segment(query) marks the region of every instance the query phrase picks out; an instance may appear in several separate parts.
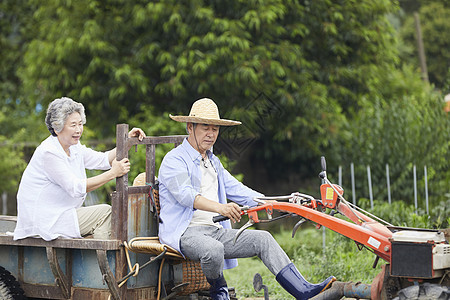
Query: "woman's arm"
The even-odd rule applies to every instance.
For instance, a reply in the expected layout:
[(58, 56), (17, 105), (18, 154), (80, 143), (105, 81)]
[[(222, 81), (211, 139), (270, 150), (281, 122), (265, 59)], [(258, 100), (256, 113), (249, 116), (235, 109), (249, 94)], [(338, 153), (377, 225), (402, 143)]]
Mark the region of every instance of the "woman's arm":
[(90, 192), (100, 187), (110, 181), (116, 178), (124, 175), (128, 173), (130, 169), (130, 164), (128, 158), (125, 158), (120, 161), (113, 159), (111, 169), (106, 171), (101, 174), (86, 179), (86, 192)]
[[(116, 148), (114, 148), (108, 152), (108, 159), (111, 166), (111, 169), (101, 174), (87, 179), (86, 192), (90, 192), (100, 187), (110, 181), (116, 178), (124, 175), (129, 172), (130, 168), (130, 164), (128, 158), (125, 158), (120, 161), (116, 161)], [(129, 138), (133, 137), (137, 137), (141, 142), (146, 135), (143, 130), (139, 128), (133, 128), (128, 134)]]
[(113, 161), (116, 157), (116, 148), (114, 148), (108, 152), (108, 159), (111, 166), (112, 166), (112, 163)]

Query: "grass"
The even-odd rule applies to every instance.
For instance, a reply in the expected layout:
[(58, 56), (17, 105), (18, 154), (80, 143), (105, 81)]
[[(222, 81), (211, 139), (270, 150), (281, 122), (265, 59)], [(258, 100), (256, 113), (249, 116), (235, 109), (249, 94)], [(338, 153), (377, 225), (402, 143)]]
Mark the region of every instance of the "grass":
[[(298, 229), (295, 237), (291, 239), (291, 231), (286, 229), (282, 229), (277, 233), (273, 234), (275, 238), (307, 280), (313, 283), (320, 282), (333, 274), (340, 281), (359, 281), (370, 284), (372, 280), (380, 271), (381, 261), (375, 270), (371, 267), (376, 256), (365, 249), (359, 251), (354, 242), (327, 229), (326, 232), (326, 248), (323, 252), (322, 243), (322, 229), (318, 230), (314, 228)], [(258, 258), (249, 258), (245, 259), (239, 259), (239, 265), (237, 268), (225, 271), (224, 274), (229, 285), (236, 288), (238, 299), (244, 299), (250, 297), (263, 297), (263, 291), (256, 293), (253, 288), (253, 277), (255, 273), (260, 273), (263, 279), (263, 283), (269, 288), (269, 294), (271, 299), (292, 299), (292, 296), (282, 289), (277, 282), (274, 275), (270, 272)]]

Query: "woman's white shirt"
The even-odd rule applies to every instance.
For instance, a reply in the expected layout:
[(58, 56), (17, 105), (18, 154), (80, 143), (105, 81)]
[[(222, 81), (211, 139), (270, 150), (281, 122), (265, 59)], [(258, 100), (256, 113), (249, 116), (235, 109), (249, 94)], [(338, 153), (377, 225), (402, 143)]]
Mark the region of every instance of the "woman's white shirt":
[(108, 152), (101, 152), (95, 151), (79, 143), (69, 148), (70, 156), (66, 154), (57, 137), (49, 136), (36, 149), (22, 177), (17, 195), (18, 211), (17, 225), (14, 234), (14, 240), (32, 236), (39, 236), (46, 240), (51, 240), (59, 237), (74, 238), (80, 238), (80, 233), (76, 210), (83, 204), (86, 196), (86, 169), (106, 170), (111, 168), (108, 158)]

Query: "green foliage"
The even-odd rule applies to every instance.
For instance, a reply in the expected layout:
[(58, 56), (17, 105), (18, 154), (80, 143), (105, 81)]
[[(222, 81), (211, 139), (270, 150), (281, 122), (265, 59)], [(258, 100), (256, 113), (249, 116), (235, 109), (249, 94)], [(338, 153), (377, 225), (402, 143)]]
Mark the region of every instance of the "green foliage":
[(106, 118), (91, 120), (95, 127), (101, 127), (104, 134), (111, 134), (113, 123), (124, 121), (142, 110), (143, 105), (150, 104), (159, 112), (170, 111), (185, 111), (193, 101), (203, 95), (208, 95), (217, 101), (223, 112), (241, 116), (250, 101), (262, 92), (284, 109), (284, 118), (265, 124), (264, 132), (257, 135), (266, 142), (265, 152), (259, 156), (275, 156), (279, 151), (279, 146), (271, 145), (274, 138), (281, 146), (293, 148), (291, 160), (311, 151), (296, 146), (307, 144), (307, 148), (317, 153), (319, 145), (327, 145), (328, 128), (338, 129), (342, 110), (347, 111), (360, 102), (357, 93), (366, 91), (366, 84), (359, 79), (365, 74), (378, 76), (375, 68), (396, 60), (389, 46), (393, 42), (392, 31), (383, 14), (396, 10), (396, 6), (388, 2), (359, 1), (344, 3), (325, 1), (298, 2), (282, 1), (239, 2), (233, 1), (184, 3), (171, 1), (152, 3), (137, 1), (120, 3), (113, 1), (94, 2), (86, 0), (71, 2), (52, 1), (30, 1), (39, 5), (32, 17), (35, 38), (29, 43), (19, 73), (25, 84), (28, 100), (44, 106), (56, 96), (67, 95), (86, 103), (88, 115), (102, 115)]
[(359, 200), (359, 206), (380, 218), (396, 226), (407, 226), (409, 220), (411, 215), (415, 214), (415, 210), (413, 205), (408, 205), (403, 201), (395, 201), (390, 204), (385, 201), (380, 201), (374, 200), (374, 210), (370, 209), (370, 203), (369, 199), (363, 198)]
[(35, 107), (27, 105), (24, 99), (21, 87), (21, 81), (16, 72), (25, 51), (25, 46), (28, 40), (27, 30), (33, 25), (27, 22), (33, 10), (27, 4), (27, 0), (20, 0), (16, 1), (0, 1), (0, 26), (1, 30), (0, 37), (0, 158), (0, 191), (15, 194), (23, 171), (26, 165), (25, 161), (27, 156), (31, 154), (34, 149), (41, 139), (43, 130), (42, 126), (37, 126), (40, 122), (37, 118)]
[[(1, 159), (0, 168), (0, 191), (5, 192), (9, 192), (11, 193), (15, 192), (21, 177), (23, 171), (25, 167), (25, 163), (23, 157), (22, 147), (15, 146), (11, 140), (0, 134), (0, 155)], [(6, 118), (0, 110), (0, 127), (3, 125)]]
[[(450, 14), (450, 7), (443, 1), (422, 1), (420, 7), (417, 11), (419, 15), (423, 41), (426, 57), (428, 74), (430, 82), (440, 89), (444, 88), (446, 79), (450, 76), (449, 70), (450, 66), (450, 40), (448, 34), (450, 31), (450, 25), (447, 18)], [(413, 14), (409, 14), (405, 18), (403, 25), (400, 32), (402, 38), (405, 42), (406, 47), (404, 47), (401, 56), (404, 61), (413, 64), (418, 70), (420, 66), (418, 56), (416, 27)], [(446, 93), (450, 92), (447, 88)]]
[[(147, 105), (142, 107), (142, 112), (137, 114), (129, 119), (130, 129), (134, 127), (138, 127), (144, 130), (147, 136), (183, 135), (186, 135), (185, 124), (173, 121), (169, 117), (169, 113), (164, 113), (160, 114), (155, 112), (155, 109)], [(145, 154), (146, 150), (145, 147), (139, 146), (137, 147), (137, 151), (135, 154), (135, 148), (130, 149), (129, 156), (131, 164), (131, 169), (129, 175), (129, 180), (132, 182), (137, 175), (142, 172), (145, 172)], [(163, 158), (173, 147), (174, 145), (166, 144), (156, 146), (155, 153), (156, 177)]]
[(360, 207), (368, 211), (378, 217), (390, 223), (395, 226), (436, 229), (443, 229), (449, 227), (448, 216), (450, 212), (450, 200), (442, 201), (440, 203), (436, 203), (435, 207), (431, 209), (430, 214), (426, 214), (424, 207), (420, 207), (416, 210), (413, 204), (408, 205), (403, 201), (395, 201), (390, 204), (385, 201), (374, 200), (374, 208), (370, 210), (370, 200), (362, 198), (359, 203)]
[(0, 165), (0, 191), (4, 192), (8, 192), (12, 193), (16, 191), (19, 182), (23, 171), (25, 168), (25, 163), (23, 159), (23, 155), (20, 149), (15, 148), (4, 136), (0, 136), (0, 157), (2, 157), (2, 161)]
[(0, 135), (4, 135), (10, 142), (34, 143), (40, 141), (38, 136), (42, 127), (36, 125), (38, 121), (36, 111), (35, 105), (30, 105), (25, 99), (21, 86), (21, 80), (17, 74), (17, 68), (21, 63), (25, 50), (27, 42), (29, 41), (27, 31), (32, 25), (28, 22), (32, 11), (26, 0), (19, 0), (17, 1), (2, 1), (0, 4), (0, 26), (1, 30), (0, 37), (0, 124)]
[[(410, 204), (413, 200), (413, 167), (415, 163), (418, 176), (418, 189), (421, 193), (422, 200), (425, 183), (423, 173), (426, 165), (428, 176), (428, 189), (430, 193), (430, 201), (434, 206), (441, 201), (443, 196), (448, 190), (450, 182), (450, 166), (447, 158), (450, 154), (450, 119), (443, 109), (442, 94), (434, 92), (427, 86), (422, 83), (418, 75), (413, 73), (411, 69), (405, 67), (402, 72), (394, 70), (382, 80), (377, 83), (377, 87), (371, 95), (367, 97), (367, 101), (361, 111), (353, 117), (346, 128), (349, 134), (337, 141), (334, 150), (339, 149), (339, 153), (332, 151), (329, 156), (333, 158), (338, 154), (341, 160), (337, 162), (345, 166), (349, 166), (351, 162), (355, 163), (356, 182), (359, 193), (357, 197), (368, 194), (366, 165), (370, 165), (373, 185), (373, 193), (377, 199), (387, 199), (386, 178), (385, 164), (389, 164), (391, 190), (393, 199), (403, 200)], [(349, 177), (344, 182), (344, 187), (350, 187)], [(336, 161), (331, 159), (329, 164), (334, 165)]]
[[(449, 198), (445, 201), (443, 201), (438, 205), (432, 208), (430, 215), (431, 223), (433, 228), (441, 229), (446, 228), (450, 228), (450, 198)], [(431, 227), (426, 227), (429, 228)]]
[[(269, 174), (265, 181), (258, 178), (255, 182), (285, 182), (294, 174), (301, 179), (315, 178), (317, 157), (326, 153), (332, 167), (353, 161), (363, 168), (370, 163), (373, 168), (374, 182), (382, 177), (384, 164), (388, 163), (393, 170), (393, 187), (396, 199), (411, 201), (411, 189), (405, 189), (408, 183), (413, 162), (420, 168), (426, 164), (429, 172), (430, 196), (434, 203), (447, 192), (450, 180), (448, 161), (448, 118), (441, 112), (439, 98), (443, 98), (421, 82), (416, 71), (400, 60), (406, 52), (398, 43), (399, 36), (389, 22), (399, 9), (397, 1), (338, 1), (190, 1), (115, 1), (5, 0), (0, 5), (0, 101), (8, 119), (0, 133), (11, 139), (10, 132), (29, 134), (25, 141), (36, 143), (48, 135), (42, 121), (48, 103), (59, 96), (69, 96), (85, 105), (89, 127), (95, 140), (112, 139), (116, 123), (129, 123), (157, 133), (173, 134), (184, 131), (160, 116), (167, 116), (166, 112), (186, 114), (193, 101), (204, 96), (212, 97), (219, 105), (222, 117), (242, 120), (244, 124), (236, 134), (236, 138), (253, 139), (251, 160), (252, 168), (244, 173)], [(446, 38), (436, 39), (447, 28), (439, 14), (434, 22), (426, 22), (422, 17), (424, 36), (432, 38), (426, 49), (433, 49), (431, 56), (437, 60), (446, 58)], [(429, 15), (441, 6), (438, 1), (422, 2), (421, 14)], [(444, 64), (430, 61), (430, 71)], [(383, 198), (382, 185), (378, 183), (376, 194)], [(168, 148), (158, 152), (158, 161)], [(143, 155), (138, 153), (137, 159), (142, 165)], [(406, 33), (406, 47), (411, 44)], [(238, 164), (249, 156), (242, 155)], [(443, 50), (444, 55), (437, 54), (437, 49)], [(270, 185), (254, 187), (262, 190)]]
[(0, 2), (0, 29), (1, 27), (0, 40), (0, 102), (3, 107), (5, 99), (17, 99), (20, 92), (20, 80), (16, 73), (17, 68), (20, 63), (25, 50), (24, 49), (28, 39), (27, 31), (32, 25), (28, 22), (32, 12), (32, 8), (28, 5), (28, 0), (22, 0), (12, 1), (8, 0)]

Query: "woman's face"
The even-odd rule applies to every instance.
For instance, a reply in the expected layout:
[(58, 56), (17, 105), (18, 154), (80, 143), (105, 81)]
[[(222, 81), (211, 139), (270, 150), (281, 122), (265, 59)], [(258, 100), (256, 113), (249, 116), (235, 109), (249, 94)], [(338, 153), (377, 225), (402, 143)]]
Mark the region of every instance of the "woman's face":
[(83, 124), (81, 116), (77, 111), (67, 117), (63, 130), (57, 133), (57, 136), (59, 141), (66, 151), (71, 145), (76, 145), (79, 141), (83, 132)]

